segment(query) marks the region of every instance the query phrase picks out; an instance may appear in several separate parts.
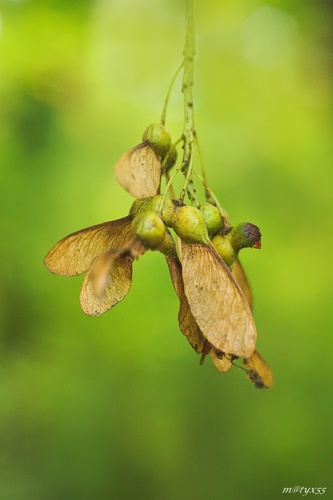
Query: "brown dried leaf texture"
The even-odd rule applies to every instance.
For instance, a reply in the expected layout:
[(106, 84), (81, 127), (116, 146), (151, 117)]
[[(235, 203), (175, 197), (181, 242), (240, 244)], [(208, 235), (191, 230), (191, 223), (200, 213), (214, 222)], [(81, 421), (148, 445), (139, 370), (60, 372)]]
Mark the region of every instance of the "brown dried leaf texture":
[(244, 365), (248, 368), (247, 373), (248, 377), (254, 384), (256, 388), (269, 388), (273, 386), (273, 375), (269, 366), (267, 363), (256, 350), (250, 357), (244, 360)]
[(61, 240), (49, 251), (44, 260), (45, 265), (49, 271), (58, 275), (71, 276), (79, 275), (88, 270), (93, 260), (104, 253), (108, 252), (111, 248), (115, 250), (122, 248), (129, 240), (132, 236), (131, 229), (132, 217), (130, 216), (124, 218), (100, 224), (72, 233)]
[(192, 314), (184, 291), (184, 287), (182, 275), (182, 267), (177, 257), (169, 257), (167, 261), (173, 285), (180, 302), (180, 306), (178, 315), (179, 327), (182, 333), (186, 336), (189, 343), (197, 353), (201, 353), (205, 343), (205, 339)]
[(232, 270), (232, 274), (235, 280), (238, 284), (242, 290), (243, 293), (251, 309), (253, 308), (253, 301), (251, 289), (244, 270), (239, 260), (237, 258), (233, 265)]
[(115, 166), (115, 173), (117, 180), (122, 187), (132, 195), (137, 198), (146, 198), (154, 196), (158, 193), (160, 184), (161, 174), (161, 160), (149, 144), (143, 143), (127, 152), (118, 160)]
[(249, 358), (255, 349), (257, 334), (253, 317), (249, 306), (241, 289), (232, 276), (228, 268), (211, 245), (195, 244), (182, 244), (182, 271), (185, 293), (192, 313), (201, 331), (215, 349), (244, 358)]

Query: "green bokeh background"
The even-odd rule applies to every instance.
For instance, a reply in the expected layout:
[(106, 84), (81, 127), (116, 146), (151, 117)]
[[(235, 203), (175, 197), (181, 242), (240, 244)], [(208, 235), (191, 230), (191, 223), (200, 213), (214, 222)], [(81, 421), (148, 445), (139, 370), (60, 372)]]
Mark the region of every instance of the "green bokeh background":
[[(255, 296), (255, 316), (259, 333), (258, 348), (275, 372), (275, 386), (269, 390), (255, 390), (242, 371), (234, 368), (226, 376), (217, 372), (208, 358), (203, 368), (177, 326), (178, 304), (163, 257), (150, 251), (135, 263), (132, 291), (114, 310), (97, 318), (86, 317), (80, 310), (78, 298), (82, 277), (67, 279), (49, 274), (43, 266), (43, 256), (60, 238), (75, 230), (126, 215), (133, 199), (116, 184), (112, 167), (121, 154), (139, 142), (146, 125), (159, 119), (168, 85), (181, 60), (185, 28), (184, 1), (174, 0), (0, 1), (0, 131), (1, 233), (0, 500), (89, 499), (281, 499), (284, 486), (327, 487), (326, 498), (333, 498), (332, 463), (332, 225), (332, 14), (327, 1), (197, 1), (197, 49), (194, 94), (196, 124), (210, 184), (234, 223), (249, 219), (260, 227), (263, 234), (262, 251), (244, 251), (243, 259)], [(181, 134), (183, 113), (181, 83), (178, 79), (170, 103), (167, 124), (174, 138)]]

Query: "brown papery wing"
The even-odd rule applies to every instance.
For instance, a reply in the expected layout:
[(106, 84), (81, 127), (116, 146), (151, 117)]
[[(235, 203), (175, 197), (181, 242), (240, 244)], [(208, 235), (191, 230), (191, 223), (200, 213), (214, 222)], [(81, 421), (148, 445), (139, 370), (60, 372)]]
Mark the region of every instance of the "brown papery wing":
[(178, 315), (179, 327), (182, 333), (186, 336), (189, 343), (197, 353), (201, 353), (204, 347), (205, 339), (191, 312), (184, 290), (184, 287), (182, 275), (182, 268), (178, 258), (167, 258), (170, 273), (174, 288), (180, 301), (180, 306)]
[(246, 366), (248, 378), (253, 382), (256, 388), (269, 388), (273, 386), (273, 375), (271, 369), (267, 363), (256, 350), (250, 357), (244, 360), (244, 365)]
[(117, 180), (122, 187), (132, 195), (137, 198), (145, 198), (155, 196), (158, 192), (160, 184), (161, 172), (161, 161), (159, 156), (157, 156), (151, 146), (146, 144), (141, 144), (124, 154), (117, 162), (115, 166), (115, 173)]
[(108, 253), (97, 258), (92, 265), (83, 282), (80, 297), (80, 301), (82, 309), (87, 315), (96, 316), (106, 312), (119, 302), (126, 296), (130, 289), (132, 281), (132, 265), (133, 259), (128, 253), (120, 254)]
[(235, 281), (228, 268), (212, 246), (200, 244), (182, 244), (182, 271), (185, 293), (192, 313), (203, 334), (215, 349), (241, 357), (250, 357), (255, 348), (257, 335), (254, 320), (249, 306), (239, 286)]
[(253, 308), (253, 301), (251, 289), (244, 270), (239, 260), (237, 258), (233, 265), (232, 270), (232, 274), (235, 280), (238, 284), (242, 290), (243, 293), (251, 309)]
[(132, 236), (131, 229), (132, 217), (129, 216), (124, 218), (100, 224), (72, 233), (61, 240), (49, 251), (44, 260), (45, 265), (50, 272), (57, 274), (67, 276), (74, 276), (79, 275), (86, 271), (90, 266), (93, 260), (100, 255), (105, 253), (111, 249), (116, 251), (125, 245)]

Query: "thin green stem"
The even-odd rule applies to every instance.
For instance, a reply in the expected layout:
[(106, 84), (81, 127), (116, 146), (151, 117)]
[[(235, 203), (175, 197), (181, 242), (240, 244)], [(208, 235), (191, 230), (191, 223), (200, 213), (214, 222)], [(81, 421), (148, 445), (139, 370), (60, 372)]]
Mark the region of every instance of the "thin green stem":
[(193, 155), (191, 155), (189, 162), (189, 167), (186, 176), (184, 185), (181, 193), (179, 199), (179, 200), (182, 204), (186, 193), (186, 191), (191, 202), (191, 203), (199, 208), (200, 204), (197, 198), (196, 194), (196, 190), (194, 186), (192, 171), (193, 173)]
[(172, 185), (172, 183), (174, 179), (181, 169), (181, 167), (177, 168), (174, 172), (170, 179), (169, 171), (166, 171), (165, 168), (164, 168), (167, 162), (169, 154), (172, 148), (175, 149), (179, 143), (183, 141), (183, 137), (181, 136), (178, 140), (173, 143), (168, 153), (164, 159), (162, 165), (162, 172), (165, 178), (166, 182), (166, 189), (163, 197), (162, 204), (162, 209), (164, 204), (166, 195), (169, 190), (169, 195), (171, 199), (175, 199), (174, 191)]
[(165, 196), (168, 191), (169, 193), (169, 197), (172, 199), (176, 198), (175, 197), (174, 190), (172, 184), (171, 182), (170, 184), (170, 176), (167, 172), (165, 175), (165, 179), (168, 187), (163, 198), (163, 204), (162, 208), (163, 208), (165, 200)]
[(162, 209), (163, 208), (165, 201), (166, 196), (169, 190), (171, 190), (170, 196), (173, 198), (173, 194), (172, 183), (176, 176), (179, 172), (181, 170), (182, 166), (180, 165), (173, 173), (169, 178), (168, 177), (166, 188), (163, 197), (161, 205)]
[(165, 125), (166, 118), (166, 114), (169, 101), (172, 89), (176, 79), (180, 72), (183, 67), (184, 63), (183, 61), (175, 73), (172, 79), (168, 90), (163, 109), (161, 117), (161, 124), (164, 125)]
[(177, 141), (173, 143), (168, 152), (164, 158), (161, 166), (162, 170), (162, 174), (165, 174), (165, 166), (167, 163), (172, 150), (175, 149), (178, 144), (183, 141), (183, 137), (181, 136)]
[(204, 165), (202, 153), (199, 141), (198, 135), (194, 131), (194, 136), (195, 142), (198, 152), (199, 160), (202, 176), (202, 184), (204, 185), (205, 191), (206, 201), (210, 202), (211, 192), (211, 191), (208, 186), (208, 183)]
[(193, 184), (192, 175), (193, 160), (192, 160), (194, 144), (194, 126), (193, 99), (192, 90), (193, 84), (195, 45), (195, 34), (194, 11), (194, 0), (187, 0), (186, 5), (186, 10), (187, 26), (185, 42), (183, 54), (184, 58), (183, 61), (184, 68), (182, 90), (184, 97), (184, 123), (183, 136), (184, 140), (183, 149), (184, 151), (182, 163), (182, 171), (185, 176), (185, 185), (180, 198), (184, 197), (183, 192), (186, 188), (189, 197), (192, 202), (198, 204)]

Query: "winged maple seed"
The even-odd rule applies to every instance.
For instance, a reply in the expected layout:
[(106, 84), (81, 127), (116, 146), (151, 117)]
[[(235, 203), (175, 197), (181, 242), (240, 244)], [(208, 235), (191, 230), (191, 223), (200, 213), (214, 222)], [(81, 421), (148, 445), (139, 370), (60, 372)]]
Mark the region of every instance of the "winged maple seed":
[(142, 142), (123, 155), (118, 161), (115, 166), (115, 172), (117, 180), (122, 187), (135, 197), (140, 199), (151, 197), (157, 194), (160, 186), (161, 176), (162, 160), (166, 160), (164, 168), (170, 168), (175, 163), (177, 155), (176, 150), (172, 150), (171, 143), (171, 138), (169, 133), (165, 126), (159, 123), (153, 123), (147, 127), (142, 136)]
[(237, 283), (226, 265), (211, 245), (195, 244), (182, 244), (182, 275), (184, 283), (184, 288), (190, 309), (200, 329), (211, 345), (219, 351), (244, 358), (249, 358), (255, 349), (257, 334), (255, 325), (251, 310), (245, 297), (240, 287)]
[(124, 154), (117, 162), (115, 166), (115, 174), (119, 183), (124, 189), (137, 198), (147, 198), (156, 195), (159, 189), (161, 174), (161, 157), (157, 155), (149, 142), (145, 142), (133, 148)]
[(131, 228), (133, 217), (129, 216), (118, 220), (107, 222), (78, 231), (69, 235), (61, 240), (49, 251), (44, 260), (46, 267), (53, 273), (65, 276), (77, 276), (89, 270), (84, 280), (81, 291), (80, 300), (82, 309), (86, 314), (94, 316), (101, 314), (111, 308), (124, 298), (130, 289), (132, 280), (132, 262), (147, 250), (137, 236), (132, 232)]
[[(181, 331), (186, 337), (191, 346), (197, 353), (201, 353), (200, 364), (203, 364), (205, 357), (209, 354), (216, 369), (224, 374), (231, 369), (234, 360), (240, 356), (231, 354), (218, 349), (206, 339), (198, 325), (191, 311), (185, 292), (183, 278), (182, 266), (178, 258), (173, 256), (167, 258), (170, 273), (174, 288), (180, 301), (180, 306), (178, 315), (179, 327)], [(254, 383), (257, 388), (271, 387), (273, 384), (273, 377), (269, 367), (257, 351), (254, 351), (250, 357), (244, 359), (244, 363), (249, 379)], [(252, 305), (252, 298), (250, 288), (247, 281), (246, 276), (238, 259), (233, 268), (232, 274), (242, 290), (248, 303)], [(219, 317), (224, 315), (224, 310), (219, 310)], [(228, 280), (231, 277), (226, 273)], [(226, 269), (222, 266), (224, 273)]]
[(180, 301), (180, 306), (178, 315), (179, 327), (181, 331), (186, 337), (188, 341), (194, 350), (201, 355), (200, 364), (203, 364), (205, 357), (209, 354), (215, 367), (221, 372), (227, 372), (232, 366), (232, 356), (224, 353), (214, 348), (204, 336), (197, 323), (191, 311), (185, 294), (182, 273), (182, 267), (177, 257), (173, 257), (171, 258), (167, 258), (167, 261), (174, 288)]

